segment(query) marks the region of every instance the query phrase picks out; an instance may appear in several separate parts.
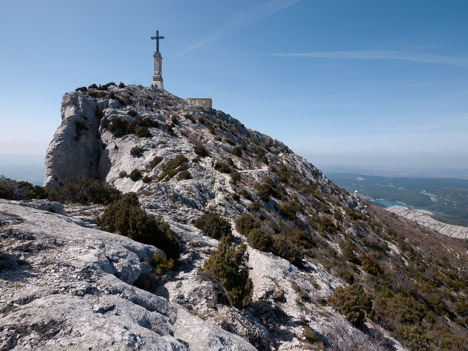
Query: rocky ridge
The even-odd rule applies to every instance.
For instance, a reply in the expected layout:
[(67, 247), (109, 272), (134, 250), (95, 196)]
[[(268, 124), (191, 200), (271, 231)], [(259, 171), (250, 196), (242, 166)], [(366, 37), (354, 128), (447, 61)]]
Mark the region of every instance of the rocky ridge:
[(453, 225), (445, 223), (438, 221), (431, 217), (432, 213), (430, 211), (409, 209), (409, 208), (401, 206), (390, 206), (387, 210), (400, 216), (404, 217), (417, 223), (425, 227), (435, 231), (443, 235), (455, 238), (464, 239), (468, 239), (468, 227)]
[[(45, 186), (50, 187), (82, 175), (110, 183), (123, 192), (136, 192), (143, 208), (150, 213), (163, 216), (180, 241), (182, 253), (174, 269), (165, 276), (151, 293), (142, 291), (128, 281), (121, 283), (136, 294), (153, 295), (178, 312), (161, 322), (166, 340), (193, 350), (209, 349), (232, 350), (401, 350), (405, 348), (395, 339), (396, 330), (416, 324), (426, 333), (439, 333), (434, 326), (451, 330), (449, 335), (468, 335), (460, 315), (454, 313), (454, 301), (468, 293), (460, 287), (449, 292), (441, 285), (426, 289), (434, 281), (450, 281), (455, 287), (466, 280), (467, 254), (454, 239), (448, 238), (443, 250), (448, 256), (439, 260), (440, 251), (431, 251), (440, 238), (432, 232), (424, 232), (405, 221), (362, 202), (328, 180), (321, 172), (282, 143), (256, 131), (249, 130), (237, 120), (221, 111), (196, 108), (170, 93), (151, 88), (108, 84), (102, 87), (81, 88), (65, 95), (62, 101), (62, 122), (47, 151)], [(193, 226), (194, 220), (207, 210), (217, 212), (234, 224), (241, 214), (249, 213), (269, 235), (291, 243), (291, 248), (305, 254), (295, 264), (270, 252), (248, 248), (249, 275), (253, 282), (253, 297), (251, 305), (240, 310), (225, 303), (211, 281), (203, 279), (198, 270), (219, 243)], [(361, 284), (373, 295), (375, 309), (363, 326), (354, 326), (326, 301), (338, 286), (346, 286), (354, 282)], [(423, 301), (436, 301), (440, 296), (427, 293), (444, 294), (443, 303), (451, 322), (429, 316), (423, 320), (419, 312), (407, 320), (384, 314), (400, 305), (409, 309)], [(93, 227), (96, 215), (102, 212), (102, 207), (64, 206), (65, 220), (98, 233)], [(156, 336), (133, 330), (134, 321), (130, 320), (127, 329), (140, 337), (140, 348), (144, 349)], [(440, 336), (429, 342), (417, 333), (414, 337), (433, 346), (446, 341)], [(440, 270), (443, 264), (459, 268), (456, 276)], [(246, 242), (246, 237), (234, 230), (234, 243)], [(122, 307), (130, 316), (139, 315), (138, 308)], [(134, 261), (121, 258), (121, 266), (135, 266)], [(15, 333), (18, 346), (25, 341), (22, 332)], [(12, 245), (7, 249), (20, 258), (22, 254)], [(7, 231), (18, 224), (8, 223), (2, 230)], [(18, 207), (9, 207), (8, 213), (14, 216)], [(68, 334), (63, 338), (72, 343), (75, 336)], [(0, 318), (10, 318), (11, 311), (7, 310)], [(50, 334), (33, 345), (55, 337)], [(19, 330), (12, 321), (8, 330)], [(122, 343), (122, 350), (136, 347)], [(27, 219), (26, 211), (15, 215)], [(106, 272), (120, 279), (117, 272)], [(105, 251), (106, 241), (102, 239), (102, 246)], [(98, 276), (104, 275), (97, 267)]]

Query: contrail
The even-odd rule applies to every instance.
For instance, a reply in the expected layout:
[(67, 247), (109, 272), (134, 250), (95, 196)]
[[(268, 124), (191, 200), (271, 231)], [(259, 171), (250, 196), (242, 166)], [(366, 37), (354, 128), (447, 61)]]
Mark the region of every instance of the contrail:
[(293, 5), (301, 0), (272, 0), (231, 16), (223, 23), (218, 27), (214, 29), (213, 33), (202, 40), (194, 43), (174, 56), (176, 58), (184, 55), (190, 52), (234, 33), (242, 29), (252, 25), (267, 17), (271, 16), (277, 12)]
[(280, 54), (267, 54), (270, 56), (290, 57), (299, 58), (319, 58), (338, 59), (361, 60), (397, 60), (427, 63), (443, 64), (459, 66), (468, 66), (468, 59), (427, 54), (393, 51), (337, 51), (335, 52), (316, 52), (302, 53)]

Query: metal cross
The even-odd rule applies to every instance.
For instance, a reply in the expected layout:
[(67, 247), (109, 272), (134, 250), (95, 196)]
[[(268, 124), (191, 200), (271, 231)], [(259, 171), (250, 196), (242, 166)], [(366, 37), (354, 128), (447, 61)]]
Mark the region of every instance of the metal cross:
[(164, 39), (164, 36), (159, 36), (159, 32), (157, 29), (156, 34), (156, 36), (152, 36), (151, 38), (152, 40), (156, 40), (156, 52), (160, 53), (159, 52), (159, 41), (160, 39)]

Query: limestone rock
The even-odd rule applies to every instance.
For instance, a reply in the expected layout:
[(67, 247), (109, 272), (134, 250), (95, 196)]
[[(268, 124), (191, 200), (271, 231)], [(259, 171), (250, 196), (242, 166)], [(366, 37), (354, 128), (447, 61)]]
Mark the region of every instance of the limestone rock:
[[(80, 226), (60, 215), (31, 208), (17, 202), (0, 200), (0, 350), (159, 350), (251, 350), (255, 349), (244, 340), (207, 323), (195, 316), (190, 315), (166, 299), (130, 285), (141, 275), (147, 274), (151, 268), (146, 262), (150, 260), (157, 248), (141, 244), (122, 236)], [(204, 330), (208, 333), (193, 347), (188, 347)]]
[(413, 221), (419, 224), (424, 227), (428, 228), (437, 232), (443, 235), (455, 238), (464, 239), (468, 239), (468, 227), (462, 226), (453, 225), (445, 223), (438, 221), (431, 217), (432, 213), (428, 211), (422, 210), (415, 210), (400, 206), (390, 206), (387, 210), (400, 216), (404, 217)]

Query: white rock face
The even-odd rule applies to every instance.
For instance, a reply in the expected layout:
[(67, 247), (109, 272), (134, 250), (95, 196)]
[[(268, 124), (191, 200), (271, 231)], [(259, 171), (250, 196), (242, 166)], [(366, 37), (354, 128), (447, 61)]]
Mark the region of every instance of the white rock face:
[(393, 206), (385, 209), (389, 211), (406, 218), (411, 220), (425, 227), (433, 230), (443, 235), (455, 238), (464, 239), (468, 239), (468, 227), (462, 226), (453, 225), (441, 222), (434, 219), (429, 215), (433, 214), (428, 211), (420, 210), (415, 210), (400, 206)]
[(141, 244), (122, 236), (79, 226), (67, 217), (23, 206), (17, 203), (0, 200), (0, 236), (1, 240), (0, 265), (0, 350), (156, 350), (161, 351), (206, 350), (254, 350), (255, 348), (241, 338), (189, 314), (181, 307), (171, 303), (167, 299), (132, 286), (137, 278), (150, 272), (151, 268), (148, 263), (157, 249), (151, 246)]
[[(212, 251), (216, 250), (218, 241), (206, 236), (192, 224), (204, 211), (216, 211), (232, 223), (242, 214), (263, 205), (258, 217), (266, 223), (283, 223), (284, 228), (268, 229), (274, 235), (295, 225), (295, 221), (318, 236), (323, 222), (332, 227), (345, 217), (348, 208), (357, 216), (367, 213), (360, 201), (338, 188), (312, 165), (279, 142), (260, 133), (245, 128), (240, 122), (221, 111), (197, 109), (167, 92), (139, 86), (111, 87), (107, 91), (75, 92), (64, 95), (62, 111), (63, 120), (49, 148), (46, 160), (46, 187), (81, 175), (98, 178), (111, 184), (123, 192), (136, 192), (142, 206), (147, 212), (164, 217), (181, 242), (182, 252), (175, 269), (164, 277), (155, 292), (158, 296), (144, 292), (130, 285), (149, 267), (141, 261), (150, 258), (153, 251), (141, 256), (128, 246), (117, 242), (107, 245), (104, 236), (99, 244), (81, 243), (79, 248), (66, 250), (79, 253), (70, 261), (101, 262), (94, 280), (89, 282), (92, 293), (84, 294), (91, 304), (86, 313), (94, 313), (90, 320), (98, 317), (108, 321), (106, 333), (128, 327), (122, 334), (126, 340), (121, 341), (122, 349), (139, 347), (144, 351), (147, 340), (157, 340), (162, 345), (191, 350), (301, 350), (323, 344), (334, 350), (382, 350), (377, 341), (353, 326), (326, 304), (326, 300), (336, 286), (346, 284), (329, 273), (323, 266), (306, 261), (302, 270), (276, 255), (249, 248), (249, 265), (254, 288), (252, 305), (240, 310), (222, 303), (222, 297), (199, 270)], [(150, 309), (135, 302), (134, 294), (166, 303), (168, 312)], [(400, 345), (370, 321), (365, 326), (381, 339), (398, 349)], [(297, 204), (296, 218), (285, 219), (278, 214), (278, 205)], [(266, 200), (260, 198), (257, 189), (269, 179), (279, 192), (271, 193)], [(75, 221), (53, 215), (80, 229), (79, 239), (89, 230), (77, 227), (75, 223), (92, 223), (77, 212)], [(311, 327), (319, 338), (318, 345), (311, 345), (304, 337), (304, 326)], [(95, 294), (102, 296), (113, 295), (107, 300), (117, 307), (98, 304)], [(343, 231), (355, 237), (360, 229), (352, 228), (343, 220)], [(76, 129), (82, 119), (85, 125), (76, 141)], [(236, 243), (245, 242), (246, 238), (234, 231)], [(115, 323), (112, 316), (117, 313), (127, 321)], [(339, 245), (330, 241), (326, 245), (339, 252)], [(201, 144), (207, 153), (202, 155), (194, 148)], [(147, 131), (137, 132), (138, 123), (147, 126)], [(142, 177), (129, 177), (138, 170)], [(99, 330), (97, 323), (88, 328)], [(100, 338), (93, 329), (92, 338)], [(70, 334), (65, 334), (63, 340), (72, 338)], [(55, 334), (47, 338), (55, 341)], [(141, 306), (132, 309), (132, 303)]]

